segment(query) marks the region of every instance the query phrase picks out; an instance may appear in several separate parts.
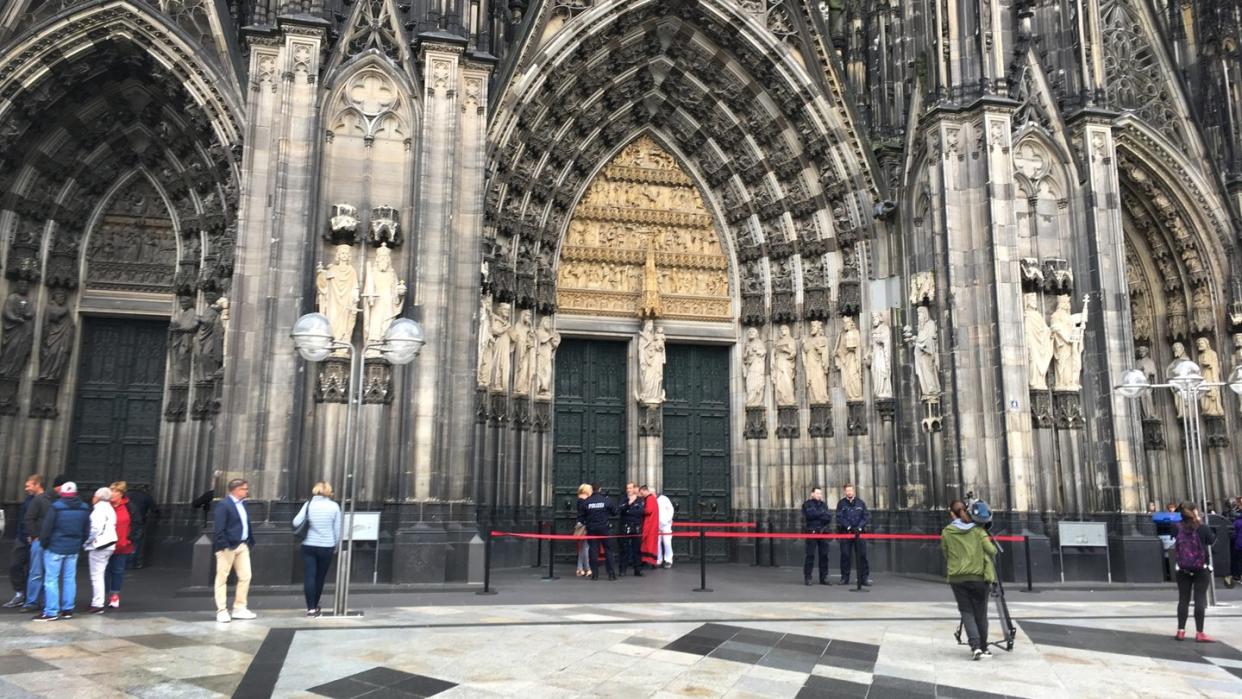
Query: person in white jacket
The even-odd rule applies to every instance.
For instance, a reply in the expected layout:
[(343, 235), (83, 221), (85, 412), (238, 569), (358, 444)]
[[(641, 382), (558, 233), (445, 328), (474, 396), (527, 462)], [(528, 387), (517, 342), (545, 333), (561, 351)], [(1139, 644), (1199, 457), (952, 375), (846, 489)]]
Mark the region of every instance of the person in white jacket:
[(83, 548), (88, 552), (88, 560), (92, 591), (92, 599), (89, 611), (93, 614), (102, 614), (105, 610), (105, 572), (118, 540), (116, 528), (117, 521), (115, 511), (111, 504), (112, 492), (108, 487), (101, 487), (94, 493), (93, 508), (90, 515), (90, 531)]
[(672, 532), (672, 525), (674, 517), (674, 508), (672, 502), (665, 494), (661, 493), (657, 498), (658, 512), (659, 539), (657, 565), (666, 568), (671, 568), (673, 563)]

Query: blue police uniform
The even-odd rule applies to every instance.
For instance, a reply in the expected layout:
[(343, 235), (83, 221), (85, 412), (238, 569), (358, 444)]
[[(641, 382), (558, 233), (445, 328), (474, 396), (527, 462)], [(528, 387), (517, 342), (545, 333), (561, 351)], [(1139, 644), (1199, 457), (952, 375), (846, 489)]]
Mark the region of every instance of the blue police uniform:
[[(621, 534), (629, 536), (641, 535), (644, 512), (644, 498), (637, 496), (633, 503), (627, 500), (623, 501), (619, 507), (621, 528)], [(627, 567), (632, 567), (636, 576), (642, 576), (640, 568), (639, 553), (642, 541), (638, 538), (621, 538), (620, 543), (620, 552), (621, 556), (619, 564), (620, 571), (623, 576)]]
[[(805, 544), (804, 579), (806, 585), (812, 584), (812, 572), (817, 562), (819, 573), (819, 582), (825, 585), (829, 584), (828, 555), (829, 543), (828, 539), (808, 539)], [(824, 501), (811, 498), (802, 505), (802, 512), (804, 519), (805, 532), (818, 534), (827, 532), (831, 524), (832, 514)]]
[[(578, 509), (579, 520), (585, 525), (587, 534), (591, 536), (607, 536), (611, 534), (609, 527), (609, 519), (617, 514), (617, 506), (610, 500), (598, 492), (587, 498), (579, 500)], [(615, 579), (611, 550), (606, 539), (591, 539), (588, 543), (588, 554), (592, 580), (598, 579), (598, 569), (599, 550), (602, 545), (609, 579)]]
[[(864, 533), (869, 521), (869, 514), (865, 504), (861, 498), (856, 497), (852, 500), (843, 497), (837, 504), (837, 528), (844, 533)], [(841, 584), (848, 584), (851, 573), (853, 551), (857, 548), (859, 563), (859, 573), (864, 585), (870, 585), (869, 565), (865, 542), (861, 539), (844, 539), (841, 548)]]

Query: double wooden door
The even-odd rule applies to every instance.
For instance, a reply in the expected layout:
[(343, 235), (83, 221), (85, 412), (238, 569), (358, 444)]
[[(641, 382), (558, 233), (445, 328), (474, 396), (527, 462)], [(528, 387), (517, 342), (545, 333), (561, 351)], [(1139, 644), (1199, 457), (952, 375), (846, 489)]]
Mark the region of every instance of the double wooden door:
[(85, 317), (82, 322), (82, 340), (69, 450), (67, 456), (67, 474), (81, 485), (96, 486), (118, 480), (151, 484), (155, 476), (167, 353), (167, 321)]
[[(663, 409), (663, 491), (674, 504), (676, 519), (707, 522), (730, 520), (729, 349), (724, 347), (673, 344), (667, 347), (667, 361), (664, 372), (666, 399)], [(727, 540), (708, 541), (707, 552), (708, 560), (724, 560), (728, 558)], [(698, 552), (689, 538), (676, 538), (674, 542), (675, 557)]]

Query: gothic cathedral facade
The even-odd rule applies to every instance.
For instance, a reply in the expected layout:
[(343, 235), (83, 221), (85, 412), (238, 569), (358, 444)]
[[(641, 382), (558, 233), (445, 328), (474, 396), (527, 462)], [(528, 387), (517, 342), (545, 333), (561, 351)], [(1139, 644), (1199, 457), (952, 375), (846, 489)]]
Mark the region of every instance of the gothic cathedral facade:
[[(986, 498), (1020, 529), (1050, 533), (1057, 519), (1132, 515), (1201, 492), (1217, 502), (1242, 493), (1242, 402), (1223, 384), (1242, 359), (1242, 64), (1240, 0), (246, 0), (10, 0), (0, 11), (0, 500), (16, 502), (27, 473), (63, 473), (90, 486), (121, 478), (148, 485), (171, 514), (168, 540), (190, 541), (198, 524), (186, 503), (229, 477), (246, 477), (269, 520), (278, 522), (320, 479), (352, 488), (360, 507), (382, 512), (382, 544), (384, 577), (402, 581), (461, 579), (479, 526), (565, 527), (578, 483), (651, 483), (692, 519), (749, 519), (796, 530), (796, 509), (811, 486), (855, 484), (882, 521), (912, 527), (969, 491)], [(1131, 401), (1114, 389), (1124, 371), (1138, 368), (1158, 384), (1178, 358), (1194, 360), (1214, 387), (1199, 398), (1203, 475), (1186, 445), (1189, 406), (1166, 390)], [(289, 337), (295, 319), (315, 310), (364, 358), (356, 375), (342, 352), (308, 364)], [(392, 366), (375, 347), (396, 317), (418, 320), (428, 341), (413, 364)]]

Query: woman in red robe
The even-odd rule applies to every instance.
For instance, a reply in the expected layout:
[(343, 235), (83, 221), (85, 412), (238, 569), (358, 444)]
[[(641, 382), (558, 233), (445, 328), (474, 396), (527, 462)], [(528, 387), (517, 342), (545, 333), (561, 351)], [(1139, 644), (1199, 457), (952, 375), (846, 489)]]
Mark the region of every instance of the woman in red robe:
[(644, 499), (644, 507), (640, 550), (641, 562), (653, 568), (657, 567), (658, 553), (658, 537), (659, 523), (657, 498), (646, 485), (642, 485), (639, 491), (640, 496)]

